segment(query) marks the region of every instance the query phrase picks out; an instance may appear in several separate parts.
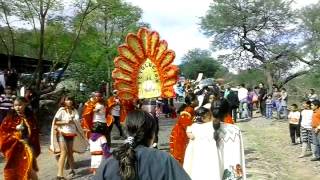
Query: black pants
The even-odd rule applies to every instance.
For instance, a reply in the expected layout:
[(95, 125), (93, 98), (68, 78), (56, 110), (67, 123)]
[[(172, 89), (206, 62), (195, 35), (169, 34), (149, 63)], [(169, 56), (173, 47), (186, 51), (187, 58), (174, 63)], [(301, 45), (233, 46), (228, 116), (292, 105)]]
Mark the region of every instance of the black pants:
[(232, 118), (236, 124), (237, 118), (237, 108), (239, 107), (233, 107), (229, 109), (229, 113), (231, 114)]
[(157, 118), (154, 114), (154, 118), (156, 121), (156, 127), (155, 134), (154, 143), (158, 143), (158, 139), (159, 129), (159, 121), (158, 116)]
[(289, 127), (290, 135), (292, 143), (296, 143), (296, 138), (300, 138), (300, 128), (299, 124), (289, 124)]
[(120, 116), (113, 116), (114, 120), (109, 127), (110, 134), (111, 136), (112, 127), (113, 129), (113, 124), (115, 124), (119, 131), (121, 137), (122, 135), (123, 137), (123, 132), (122, 127), (120, 123)]
[(266, 116), (266, 101), (265, 100), (261, 100), (260, 102), (259, 100), (260, 106), (260, 112), (262, 116)]

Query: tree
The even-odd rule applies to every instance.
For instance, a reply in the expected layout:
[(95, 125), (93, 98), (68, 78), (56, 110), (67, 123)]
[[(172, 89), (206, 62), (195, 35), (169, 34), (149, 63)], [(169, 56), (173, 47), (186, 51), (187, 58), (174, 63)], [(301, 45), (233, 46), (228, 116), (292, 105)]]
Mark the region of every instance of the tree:
[(311, 5), (306, 7), (302, 9), (299, 16), (302, 21), (301, 25), (300, 25), (299, 29), (302, 33), (303, 40), (301, 44), (300, 45), (299, 51), (297, 51), (297, 57), (299, 57), (301, 61), (302, 61), (309, 65), (319, 65), (320, 63), (320, 13), (319, 15), (320, 9), (320, 0), (317, 4)]
[(205, 16), (201, 18), (201, 28), (206, 36), (213, 37), (213, 41), (212, 45), (213, 49), (229, 49), (233, 52), (222, 57), (229, 65), (244, 68), (260, 68), (264, 70), (268, 82), (269, 88), (275, 83), (283, 85), (292, 79), (300, 75), (307, 73), (308, 71), (304, 70), (294, 73), (290, 73), (291, 68), (295, 66), (299, 59), (293, 54), (298, 50), (293, 38), (296, 34), (295, 29), (296, 19), (293, 12), (290, 8), (293, 1), (279, 0), (217, 0), (211, 4), (210, 8)]
[[(8, 58), (8, 69), (11, 69), (11, 56), (14, 56), (15, 54), (15, 33), (13, 28), (11, 25), (10, 17), (11, 17), (14, 12), (15, 9), (13, 8), (9, 8), (12, 6), (12, 2), (8, 1), (0, 0), (0, 28), (2, 29), (0, 35), (0, 39), (1, 43), (4, 48)], [(7, 26), (3, 27), (1, 25), (2, 23), (6, 25)]]
[(86, 21), (86, 25), (87, 29), (85, 31), (90, 37), (93, 30), (97, 38), (96, 45), (104, 50), (97, 54), (100, 57), (93, 58), (89, 58), (94, 61), (99, 65), (104, 62), (107, 66), (107, 72), (106, 74), (109, 81), (111, 80), (111, 72), (113, 68), (113, 59), (116, 57), (117, 53), (116, 49), (120, 44), (124, 42), (124, 39), (129, 32), (134, 32), (138, 30), (139, 26), (139, 22), (142, 16), (142, 11), (140, 8), (127, 3), (121, 0), (98, 0), (99, 7), (87, 18), (91, 20)]
[(196, 79), (198, 75), (198, 73), (203, 73), (205, 77), (215, 77), (217, 73), (224, 70), (222, 66), (216, 61), (211, 57), (211, 55), (210, 51), (198, 49), (192, 49), (194, 50), (190, 50), (182, 59), (182, 62), (180, 66), (180, 70), (182, 74), (188, 78), (192, 79)]

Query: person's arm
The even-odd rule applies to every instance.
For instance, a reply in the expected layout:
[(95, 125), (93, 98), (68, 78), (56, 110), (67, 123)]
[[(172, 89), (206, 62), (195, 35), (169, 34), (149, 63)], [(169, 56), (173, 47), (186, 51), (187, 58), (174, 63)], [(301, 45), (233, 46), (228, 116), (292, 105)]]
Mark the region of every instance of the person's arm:
[(165, 166), (165, 175), (164, 173), (165, 178), (163, 179), (170, 180), (191, 180), (191, 178), (189, 176), (179, 163), (173, 157), (169, 156), (168, 157), (167, 162)]
[(292, 112), (289, 112), (288, 117), (289, 121), (292, 117)]
[(285, 93), (287, 92), (283, 93), (281, 97), (283, 101), (284, 100), (287, 98), (287, 93)]
[(187, 135), (190, 140), (194, 140), (195, 138), (192, 132), (192, 126), (188, 126), (186, 132)]

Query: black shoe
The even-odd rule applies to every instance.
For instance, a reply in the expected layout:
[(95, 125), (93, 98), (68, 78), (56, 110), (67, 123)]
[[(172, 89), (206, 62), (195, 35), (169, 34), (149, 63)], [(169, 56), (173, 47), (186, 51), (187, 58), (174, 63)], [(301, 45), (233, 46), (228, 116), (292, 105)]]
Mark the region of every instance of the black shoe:
[(60, 176), (58, 176), (57, 175), (56, 180), (65, 180), (65, 178)]

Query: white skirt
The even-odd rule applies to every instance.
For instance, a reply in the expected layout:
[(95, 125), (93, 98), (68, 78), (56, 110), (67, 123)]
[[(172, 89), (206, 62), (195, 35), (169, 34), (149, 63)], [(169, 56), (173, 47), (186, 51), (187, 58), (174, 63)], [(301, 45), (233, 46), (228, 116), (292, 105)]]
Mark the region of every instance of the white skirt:
[(91, 168), (98, 168), (99, 167), (101, 162), (102, 162), (103, 156), (104, 155), (91, 155)]

